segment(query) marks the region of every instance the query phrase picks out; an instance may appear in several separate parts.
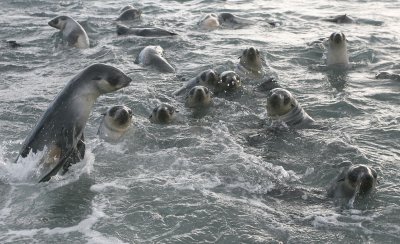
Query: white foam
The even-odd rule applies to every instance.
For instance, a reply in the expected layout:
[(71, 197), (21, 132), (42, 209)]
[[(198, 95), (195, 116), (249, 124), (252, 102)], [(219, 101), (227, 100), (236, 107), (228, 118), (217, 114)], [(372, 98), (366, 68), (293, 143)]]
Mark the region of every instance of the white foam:
[(115, 181), (102, 183), (96, 184), (91, 186), (90, 189), (91, 191), (98, 192), (105, 192), (110, 188), (112, 188), (124, 190), (128, 190), (129, 188), (123, 185), (116, 180)]

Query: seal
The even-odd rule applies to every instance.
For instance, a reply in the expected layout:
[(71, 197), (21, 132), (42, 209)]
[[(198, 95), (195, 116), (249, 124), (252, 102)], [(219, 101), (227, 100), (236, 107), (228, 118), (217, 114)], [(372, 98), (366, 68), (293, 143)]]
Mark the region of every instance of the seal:
[(220, 26), (219, 18), (218, 17), (216, 14), (210, 13), (212, 14), (207, 14), (201, 18), (201, 19), (198, 24), (201, 28), (206, 29), (214, 29)]
[(328, 66), (349, 67), (349, 60), (348, 56), (346, 38), (344, 34), (340, 32), (340, 33), (335, 32), (330, 35), (329, 40), (329, 45), (327, 55), (327, 64)]
[(258, 49), (253, 48), (255, 47), (252, 47), (245, 49), (242, 54), (239, 58), (239, 63), (236, 67), (237, 72), (246, 75), (250, 74), (256, 76), (261, 76), (263, 72), (262, 71), (262, 62), (263, 60)]
[(306, 128), (311, 126), (315, 122), (303, 109), (297, 101), (290, 92), (282, 88), (273, 88), (269, 93), (267, 97), (267, 103), (266, 108), (269, 116), (273, 122), (284, 122), (288, 126), (296, 128)]
[(186, 106), (190, 107), (191, 108), (205, 108), (209, 107), (212, 103), (211, 93), (207, 87), (203, 86), (195, 86), (190, 90), (186, 97)]
[(153, 66), (158, 70), (162, 72), (168, 72), (172, 73), (175, 72), (175, 68), (170, 64), (168, 62), (163, 56), (163, 48), (160, 46), (146, 46), (139, 54), (135, 61), (136, 64), (140, 64), (144, 66)]
[(356, 164), (342, 170), (342, 172), (335, 178), (330, 186), (327, 190), (328, 197), (341, 198), (345, 198), (349, 199), (357, 195), (365, 196), (374, 190), (376, 186), (377, 182), (377, 172), (373, 169), (365, 165), (361, 164)]
[(132, 5), (128, 5), (121, 9), (121, 13), (117, 19), (115, 20), (120, 21), (124, 21), (137, 20), (141, 18), (142, 11), (133, 7)]
[(346, 14), (342, 15), (336, 15), (338, 16), (322, 19), (325, 21), (331, 22), (339, 24), (346, 23), (355, 23), (355, 20), (351, 17)]
[(220, 77), (221, 77), (220, 81), (215, 84), (214, 92), (216, 93), (225, 92), (230, 92), (238, 90), (241, 86), (241, 79), (239, 75), (236, 72), (232, 71), (225, 71), (221, 73)]
[(53, 176), (62, 168), (66, 171), (70, 165), (79, 161), (84, 157), (85, 149), (83, 132), (90, 113), (96, 100), (100, 95), (118, 90), (126, 86), (131, 82), (131, 78), (127, 77), (122, 71), (114, 67), (103, 64), (93, 64), (82, 71), (73, 78), (67, 84), (56, 97), (41, 117), (38, 122), (24, 142), (17, 158), (17, 162), (20, 157), (25, 158), (30, 153), (45, 152), (39, 163), (46, 172), (39, 182), (48, 181)]
[(153, 123), (160, 123), (164, 124), (172, 122), (175, 118), (175, 112), (177, 112), (175, 108), (172, 106), (164, 103), (154, 108), (151, 115), (149, 116), (149, 120)]
[(400, 81), (400, 74), (396, 74), (388, 71), (382, 71), (378, 72), (375, 76), (376, 79), (389, 79), (393, 80)]
[(107, 141), (116, 141), (120, 139), (126, 132), (129, 128), (131, 124), (132, 120), (132, 116), (133, 114), (131, 109), (126, 106), (118, 105), (119, 106), (114, 106), (108, 109), (106, 113), (102, 114), (103, 116), (98, 132), (99, 137)]
[(239, 17), (231, 13), (223, 12), (225, 13), (222, 13), (218, 14), (218, 17), (219, 23), (225, 24), (238, 25), (243, 25), (252, 24), (253, 22), (244, 18)]
[(215, 86), (220, 80), (219, 74), (215, 71), (211, 69), (209, 69), (201, 72), (195, 77), (191, 79), (184, 85), (178, 90), (173, 93), (173, 95), (177, 96), (183, 94), (192, 88), (197, 85), (200, 85), (210, 87), (215, 87)]
[(62, 34), (64, 39), (68, 42), (69, 45), (79, 48), (89, 48), (89, 39), (86, 32), (81, 25), (72, 18), (68, 16), (59, 16), (55, 18), (48, 22), (48, 25), (55, 28), (60, 30)]
[(117, 25), (117, 35), (134, 35), (148, 37), (154, 37), (173, 36), (178, 35), (178, 34), (159, 28), (154, 27), (138, 28), (139, 27), (132, 28), (122, 25)]

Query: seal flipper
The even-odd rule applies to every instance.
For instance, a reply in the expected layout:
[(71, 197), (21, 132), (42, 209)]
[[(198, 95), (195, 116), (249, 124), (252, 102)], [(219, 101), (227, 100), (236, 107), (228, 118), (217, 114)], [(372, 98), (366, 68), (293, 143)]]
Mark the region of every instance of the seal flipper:
[[(84, 156), (85, 145), (83, 142), (83, 133), (80, 137), (78, 133), (76, 133), (76, 129), (77, 128), (73, 127), (72, 131), (64, 128), (62, 129), (63, 139), (59, 148), (61, 148), (61, 154), (60, 159), (56, 166), (39, 181), (39, 183), (49, 181), (51, 177), (57, 174), (60, 169), (65, 167), (68, 168), (72, 160), (78, 156)], [(78, 137), (81, 139), (77, 140)], [(83, 153), (81, 152), (83, 148)], [(77, 135), (78, 134), (78, 136), (74, 136)]]

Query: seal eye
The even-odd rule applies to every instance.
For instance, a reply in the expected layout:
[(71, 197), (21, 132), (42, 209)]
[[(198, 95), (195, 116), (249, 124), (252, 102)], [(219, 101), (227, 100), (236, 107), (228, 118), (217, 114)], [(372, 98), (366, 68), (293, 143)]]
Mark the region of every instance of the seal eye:
[(64, 16), (63, 16), (59, 18), (64, 21), (68, 19)]
[(226, 82), (227, 81), (227, 77), (225, 76), (224, 76), (221, 78), (222, 82)]
[(113, 86), (114, 86), (118, 85), (119, 81), (119, 77), (115, 76), (117, 77), (110, 77), (108, 78), (108, 82)]
[(101, 77), (99, 76), (97, 76), (92, 79), (94, 80), (101, 80)]
[(289, 104), (290, 100), (291, 99), (287, 96), (284, 96), (284, 102), (283, 100), (284, 105), (285, 105)]
[(207, 79), (207, 75), (206, 72), (203, 72), (200, 77), (201, 79), (201, 80), (205, 81)]

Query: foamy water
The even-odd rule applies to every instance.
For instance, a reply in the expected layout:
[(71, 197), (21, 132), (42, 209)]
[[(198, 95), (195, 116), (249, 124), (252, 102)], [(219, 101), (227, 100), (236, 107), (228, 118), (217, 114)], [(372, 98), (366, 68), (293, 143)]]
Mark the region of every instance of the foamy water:
[[(385, 70), (399, 73), (400, 3), (391, 1), (258, 1), (119, 1), (1, 1), (0, 64), (0, 136), (0, 243), (62, 242), (77, 243), (316, 243), (324, 242), (359, 243), (398, 243), (400, 238), (399, 172), (399, 82), (386, 79), (375, 79), (375, 73)], [(23, 141), (54, 97), (74, 75), (87, 66), (98, 62), (112, 65), (121, 69), (133, 80), (128, 88), (99, 97), (85, 129), (87, 150), (84, 161), (72, 166), (68, 174), (55, 176), (49, 183), (37, 184), (39, 155), (34, 155), (13, 164)], [(258, 48), (263, 55), (265, 77), (273, 77), (294, 95), (307, 113), (326, 129), (267, 131), (266, 92), (257, 88), (263, 79), (249, 78), (243, 80), (243, 89), (233, 94), (215, 96), (213, 105), (204, 116), (194, 116), (191, 110), (185, 107), (183, 97), (175, 97), (171, 94), (201, 71), (212, 68), (219, 72), (235, 69), (243, 50), (251, 46)], [(326, 196), (325, 189), (338, 173), (351, 163), (367, 164), (377, 170), (379, 182), (376, 192), (366, 199), (355, 198), (341, 206)], [(110, 107), (121, 104), (131, 107), (134, 114), (132, 127), (120, 143), (109, 143), (99, 140), (96, 135), (102, 114)], [(157, 26), (176, 32), (179, 36), (168, 38), (148, 38), (133, 36), (117, 36), (115, 20), (121, 8), (130, 3), (144, 11), (142, 21), (127, 24), (131, 26)], [(83, 50), (63, 46), (57, 30), (47, 25), (47, 21), (59, 15), (69, 15), (81, 23), (88, 33), (91, 48)], [(326, 47), (323, 40), (336, 31), (342, 31), (347, 37), (351, 69), (333, 70), (325, 66)], [(146, 45), (162, 45), (166, 58), (177, 70), (176, 74), (165, 74), (133, 64), (137, 55)], [(254, 23), (240, 27), (225, 26), (208, 31), (200, 29), (196, 24), (205, 13), (231, 12)], [(173, 105), (179, 110), (176, 121), (169, 125), (150, 124), (148, 117), (155, 106), (165, 102)], [(355, 18), (356, 23), (338, 25), (321, 19), (345, 13)], [(7, 45), (6, 40), (15, 40), (23, 46), (14, 49)], [(268, 22), (279, 23), (273, 28)]]

